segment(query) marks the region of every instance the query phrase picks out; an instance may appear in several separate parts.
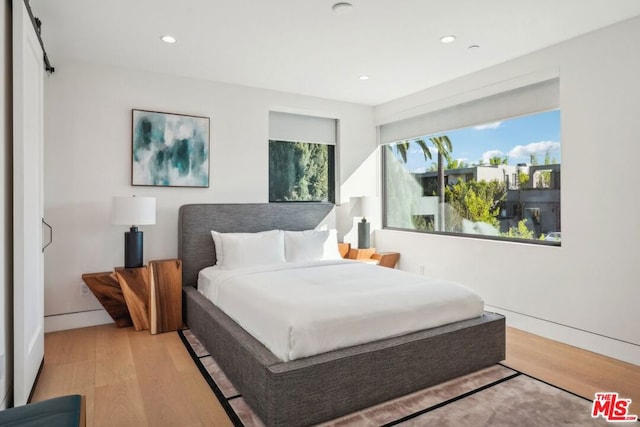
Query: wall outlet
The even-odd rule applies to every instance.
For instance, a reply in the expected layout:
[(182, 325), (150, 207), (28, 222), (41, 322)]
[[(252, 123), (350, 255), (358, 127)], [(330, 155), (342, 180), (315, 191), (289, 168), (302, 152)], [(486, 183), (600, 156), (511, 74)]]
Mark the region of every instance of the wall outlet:
[(81, 284), (80, 293), (82, 296), (86, 296), (90, 295), (90, 291), (86, 284), (82, 283), (84, 284)]
[(425, 273), (425, 267), (424, 265), (420, 265), (419, 268), (419, 273), (420, 275), (424, 275)]

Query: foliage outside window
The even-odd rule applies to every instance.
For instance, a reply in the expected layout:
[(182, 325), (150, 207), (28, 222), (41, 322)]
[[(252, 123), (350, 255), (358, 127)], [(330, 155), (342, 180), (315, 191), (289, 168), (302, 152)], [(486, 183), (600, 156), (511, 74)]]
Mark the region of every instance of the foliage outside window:
[(320, 202), (334, 202), (335, 198), (334, 193), (334, 146), (328, 144), (269, 140), (269, 202), (313, 201)]
[(545, 112), (447, 132), (441, 134), (429, 135), (389, 144), (383, 146), (385, 201), (385, 226), (390, 228), (439, 233), (471, 235), (499, 239), (552, 242), (559, 244), (561, 232), (560, 215), (560, 110)]

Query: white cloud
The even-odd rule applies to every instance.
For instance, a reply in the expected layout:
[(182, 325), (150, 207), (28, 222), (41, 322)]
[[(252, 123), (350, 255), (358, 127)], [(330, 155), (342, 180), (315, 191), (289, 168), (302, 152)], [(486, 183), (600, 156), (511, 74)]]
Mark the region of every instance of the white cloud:
[(475, 126), (474, 128), (475, 130), (479, 130), (496, 129), (500, 127), (502, 123), (502, 121), (498, 121), (496, 122), (490, 123), (482, 125)]
[(539, 141), (541, 142), (530, 143), (525, 146), (519, 145), (513, 148), (509, 153), (509, 157), (519, 158), (524, 157), (528, 157), (532, 155), (543, 155), (547, 152), (551, 152), (556, 151), (560, 149), (560, 143), (552, 141)]
[(424, 167), (420, 167), (422, 168), (416, 168), (410, 171), (410, 173), (415, 174), (425, 173), (428, 169)]
[(482, 155), (482, 159), (485, 164), (488, 164), (490, 159), (494, 157), (503, 157), (504, 153), (500, 150), (494, 149), (495, 150), (490, 150), (483, 153)]

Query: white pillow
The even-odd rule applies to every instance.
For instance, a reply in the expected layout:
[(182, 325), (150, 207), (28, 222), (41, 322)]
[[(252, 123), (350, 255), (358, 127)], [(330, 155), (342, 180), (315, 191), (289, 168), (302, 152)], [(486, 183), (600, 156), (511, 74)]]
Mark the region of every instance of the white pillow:
[(259, 265), (281, 264), (285, 262), (284, 241), (283, 232), (280, 230), (271, 230), (269, 231), (254, 233), (220, 233), (215, 231), (211, 231), (216, 250), (216, 265), (225, 269), (241, 268)]
[(287, 262), (297, 262), (321, 260), (327, 260), (342, 259), (338, 250), (337, 233), (335, 229), (330, 230), (316, 230), (294, 231), (284, 231), (284, 236), (285, 256)]

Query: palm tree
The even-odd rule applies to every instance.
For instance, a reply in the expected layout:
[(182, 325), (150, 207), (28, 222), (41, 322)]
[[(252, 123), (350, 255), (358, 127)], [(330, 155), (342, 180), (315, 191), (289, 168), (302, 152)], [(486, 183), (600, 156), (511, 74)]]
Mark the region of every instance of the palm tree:
[[(444, 215), (445, 191), (444, 174), (444, 161), (450, 162), (450, 153), (452, 150), (452, 145), (448, 136), (444, 135), (442, 136), (432, 137), (428, 138), (438, 152), (437, 162), (438, 178), (437, 192), (439, 203), (439, 231), (444, 231)], [(410, 145), (410, 141), (406, 141), (396, 144), (396, 149), (405, 164), (407, 161), (407, 152)], [(413, 141), (421, 148), (425, 161), (432, 158), (432, 154), (428, 146), (423, 139), (418, 139)]]
[(489, 164), (493, 166), (506, 165), (508, 164), (508, 158), (507, 156), (503, 157), (498, 156), (494, 156), (489, 159)]
[(439, 231), (444, 231), (445, 227), (445, 212), (444, 208), (445, 200), (445, 191), (444, 168), (444, 160), (450, 161), (449, 153), (452, 151), (452, 145), (448, 136), (445, 135), (441, 136), (428, 138), (432, 143), (438, 152), (437, 165), (438, 163), (438, 190), (437, 188), (439, 211)]
[[(405, 141), (401, 143), (397, 143), (395, 147), (397, 151), (400, 155), (404, 163), (408, 162), (407, 161), (407, 153), (410, 146), (410, 141)], [(433, 158), (430, 151), (424, 140), (418, 139), (414, 141), (422, 150), (424, 157), (425, 161)]]

